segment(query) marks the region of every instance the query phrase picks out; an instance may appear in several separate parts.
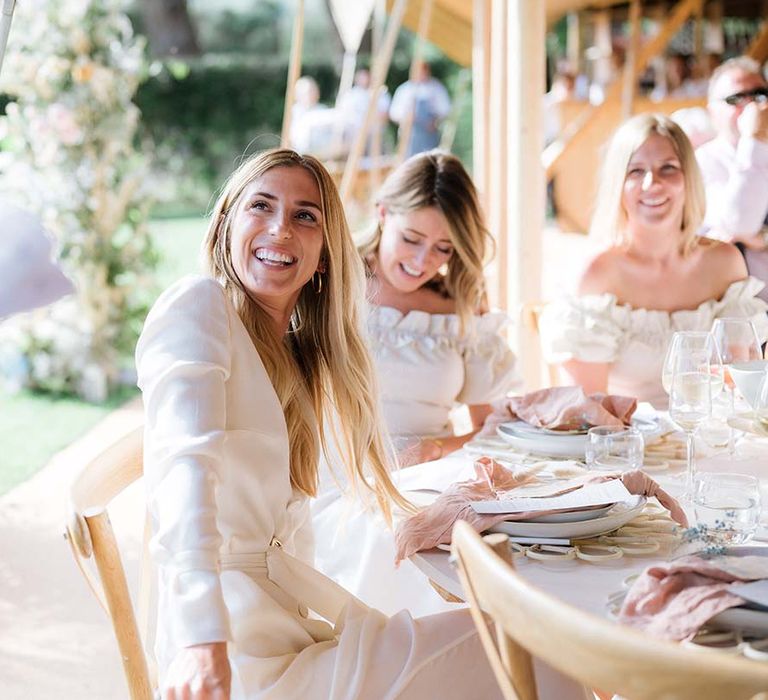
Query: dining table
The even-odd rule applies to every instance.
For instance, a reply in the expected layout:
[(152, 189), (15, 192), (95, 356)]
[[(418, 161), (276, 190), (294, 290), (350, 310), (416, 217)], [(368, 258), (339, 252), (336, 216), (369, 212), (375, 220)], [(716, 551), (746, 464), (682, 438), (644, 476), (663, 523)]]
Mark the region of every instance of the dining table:
[[(535, 560), (525, 556), (515, 558), (514, 565), (519, 574), (543, 591), (587, 612), (610, 619), (616, 611), (616, 597), (630, 585), (634, 577), (648, 567), (681, 554), (672, 547), (666, 546), (651, 554), (625, 555), (620, 558), (597, 561), (586, 561), (579, 559)], [(454, 482), (475, 478), (474, 463), (483, 454), (502, 459), (511, 459), (514, 466), (524, 466), (536, 458), (497, 442), (483, 439), (471, 441), (462, 449), (440, 460), (411, 467), (402, 471), (398, 484), (405, 495), (418, 503), (427, 504)], [(697, 473), (722, 472), (754, 475), (759, 478), (763, 507), (761, 522), (750, 544), (768, 548), (768, 454), (768, 437), (745, 434), (738, 439), (735, 448), (721, 445), (714, 449), (701, 439), (696, 466)], [(446, 599), (463, 600), (463, 590), (447, 547), (419, 551), (410, 557), (411, 561)], [(659, 460), (646, 457), (655, 468), (648, 474), (673, 497), (681, 497), (686, 484), (684, 459), (671, 460), (669, 466), (659, 469)], [(562, 466), (584, 467), (572, 460), (541, 457), (555, 470)], [(696, 524), (696, 515), (692, 503), (682, 502), (690, 524)], [(653, 449), (649, 446), (645, 455), (653, 455)]]

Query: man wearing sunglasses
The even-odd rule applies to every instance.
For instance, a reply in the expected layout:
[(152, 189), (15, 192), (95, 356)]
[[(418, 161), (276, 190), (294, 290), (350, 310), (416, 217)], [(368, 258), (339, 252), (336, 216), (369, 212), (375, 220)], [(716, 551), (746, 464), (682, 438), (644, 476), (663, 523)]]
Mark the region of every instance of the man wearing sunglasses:
[[(702, 145), (696, 152), (706, 187), (706, 208), (705, 225), (708, 236), (735, 242), (744, 253), (749, 273), (768, 283), (768, 249), (766, 249), (768, 216), (768, 84), (762, 74), (758, 62), (743, 56), (726, 61), (713, 72), (710, 82), (708, 96), (708, 108), (717, 137)], [(768, 288), (761, 294), (768, 301)]]

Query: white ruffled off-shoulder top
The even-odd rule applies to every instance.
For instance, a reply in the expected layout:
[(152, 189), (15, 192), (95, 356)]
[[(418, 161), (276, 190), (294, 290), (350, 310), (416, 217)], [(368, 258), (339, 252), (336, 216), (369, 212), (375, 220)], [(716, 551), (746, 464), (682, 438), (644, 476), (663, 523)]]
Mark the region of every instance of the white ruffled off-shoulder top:
[(461, 334), (459, 317), (454, 314), (432, 314), (422, 311), (403, 312), (387, 306), (372, 306), (369, 313), (368, 326), (370, 347), (373, 353), (381, 390), (385, 421), (391, 435), (395, 437), (414, 435), (442, 435), (451, 433), (449, 414), (456, 404), (476, 405), (488, 403), (502, 397), (518, 383), (515, 367), (515, 358), (502, 334), (509, 319), (503, 312), (491, 312), (475, 317), (467, 333)]
[(611, 363), (608, 386), (609, 393), (633, 396), (643, 401), (650, 401), (656, 408), (666, 408), (668, 400), (661, 383), (662, 366), (667, 346), (673, 332), (685, 330), (709, 330), (714, 320), (723, 317), (748, 317), (753, 321), (761, 344), (768, 339), (768, 304), (755, 296), (765, 285), (760, 280), (752, 277), (732, 283), (720, 300), (708, 300), (691, 310), (666, 311), (637, 308), (618, 303), (613, 294), (588, 295), (566, 298), (549, 304), (540, 316), (539, 325), (543, 351), (547, 362), (554, 364), (574, 359), (585, 362)]

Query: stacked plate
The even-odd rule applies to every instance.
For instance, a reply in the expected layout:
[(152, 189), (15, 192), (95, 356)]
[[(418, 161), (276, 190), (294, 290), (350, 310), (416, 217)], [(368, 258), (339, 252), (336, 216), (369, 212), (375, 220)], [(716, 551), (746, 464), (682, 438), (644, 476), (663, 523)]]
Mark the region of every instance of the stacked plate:
[(641, 512), (647, 500), (644, 496), (633, 496), (628, 500), (597, 508), (544, 515), (522, 521), (503, 521), (490, 528), (490, 532), (502, 532), (512, 536), (522, 537), (575, 539), (588, 538), (609, 532), (623, 526)]
[[(553, 457), (584, 459), (587, 439), (586, 430), (580, 431), (558, 431), (535, 427), (522, 421), (514, 421), (501, 424), (497, 429), (498, 435), (506, 442), (521, 451)], [(648, 418), (633, 417), (631, 422), (632, 426), (640, 430), (647, 444), (660, 435), (661, 427), (657, 420)]]

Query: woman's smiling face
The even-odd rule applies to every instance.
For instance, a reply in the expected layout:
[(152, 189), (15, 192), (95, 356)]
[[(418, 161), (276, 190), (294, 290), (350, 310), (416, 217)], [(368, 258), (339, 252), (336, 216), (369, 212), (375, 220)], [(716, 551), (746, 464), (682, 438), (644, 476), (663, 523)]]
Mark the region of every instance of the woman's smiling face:
[(679, 158), (670, 140), (663, 136), (654, 133), (634, 152), (628, 165), (623, 189), (622, 202), (630, 228), (639, 225), (645, 227), (669, 224), (681, 228), (685, 198), (685, 179)]
[(376, 273), (397, 290), (405, 293), (415, 291), (435, 276), (440, 268), (448, 262), (454, 250), (449, 225), (443, 213), (436, 207), (425, 207), (401, 214), (390, 213), (384, 207), (380, 207), (379, 212), (382, 231), (377, 256), (377, 266)]
[(320, 191), (314, 176), (305, 168), (298, 166), (280, 166), (269, 170), (249, 184), (240, 199), (231, 224), (230, 252), (233, 267), (244, 287), (252, 298), (265, 308), (278, 314), (290, 316), (302, 288), (319, 268), (324, 241)]

